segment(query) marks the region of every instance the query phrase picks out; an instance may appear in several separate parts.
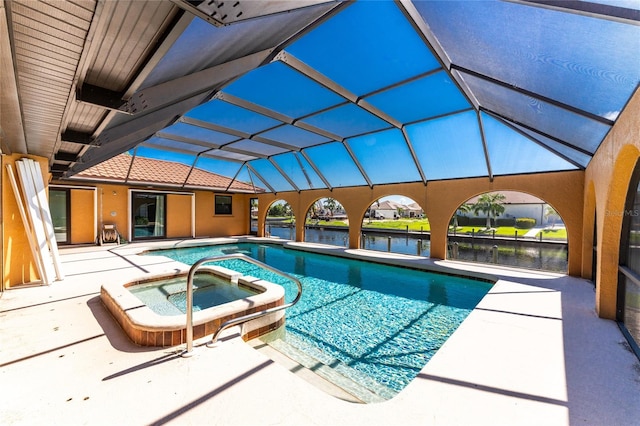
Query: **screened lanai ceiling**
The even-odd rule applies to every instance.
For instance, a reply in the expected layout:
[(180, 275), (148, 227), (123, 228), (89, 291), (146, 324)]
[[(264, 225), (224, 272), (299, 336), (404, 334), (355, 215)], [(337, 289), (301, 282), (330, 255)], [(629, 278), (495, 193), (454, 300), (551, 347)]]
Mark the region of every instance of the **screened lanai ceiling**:
[[(79, 178), (90, 168), (124, 152), (134, 164), (139, 159), (167, 160), (250, 184), (258, 192), (274, 192), (429, 181), (584, 169), (640, 83), (640, 1), (447, 1), (265, 2), (175, 1), (179, 10), (156, 50), (137, 77), (136, 84), (120, 99), (107, 96), (92, 86), (81, 86), (76, 102), (93, 103), (109, 111), (73, 161), (58, 161), (59, 178)], [(187, 172), (181, 187), (198, 187)]]

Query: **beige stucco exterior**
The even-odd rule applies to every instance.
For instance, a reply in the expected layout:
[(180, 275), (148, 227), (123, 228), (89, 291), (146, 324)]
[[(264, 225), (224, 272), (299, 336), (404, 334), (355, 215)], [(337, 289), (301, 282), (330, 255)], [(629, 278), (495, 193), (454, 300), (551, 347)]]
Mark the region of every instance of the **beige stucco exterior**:
[(585, 177), (585, 195), (583, 229), (585, 237), (583, 247), (583, 276), (590, 277), (591, 263), (590, 249), (593, 244), (594, 211), (597, 224), (597, 274), (595, 278), (596, 286), (596, 309), (601, 317), (614, 319), (616, 314), (616, 299), (618, 280), (619, 253), (622, 225), (625, 214), (625, 204), (632, 174), (640, 155), (640, 92), (636, 91), (634, 96), (623, 111), (612, 129), (596, 153), (586, 170)]
[[(167, 207), (166, 238), (215, 237), (247, 234), (249, 230), (249, 196), (244, 194), (232, 194), (232, 215), (215, 215), (214, 210), (214, 193), (207, 191), (181, 191), (154, 189), (152, 190), (167, 194)], [(70, 244), (94, 244), (104, 224), (113, 224), (125, 239), (130, 239), (129, 224), (129, 203), (130, 191), (150, 191), (150, 189), (130, 186), (105, 183), (94, 183), (66, 185), (62, 182), (56, 182), (56, 188), (68, 188), (70, 193), (70, 213), (71, 219)], [(13, 165), (18, 159), (26, 157), (38, 160), (44, 176), (49, 179), (47, 159), (32, 156), (16, 155), (2, 155), (2, 252), (3, 256), (2, 273), (2, 289), (7, 289), (24, 284), (38, 282), (40, 278), (29, 247), (29, 243), (9, 181), (5, 164)], [(192, 235), (192, 218), (195, 219), (194, 224), (195, 235)]]
[[(459, 206), (473, 196), (487, 192), (512, 190), (525, 192), (540, 198), (553, 206), (563, 219), (567, 227), (569, 250), (569, 274), (578, 276), (581, 272), (582, 228), (582, 216), (584, 172), (575, 171), (530, 175), (496, 177), (493, 181), (483, 178), (431, 182), (427, 185), (415, 183), (386, 185), (372, 188), (365, 187), (337, 188), (331, 190), (320, 190), (259, 195), (259, 229), (263, 229), (268, 207), (276, 200), (283, 199), (291, 205), (295, 217), (303, 218), (313, 203), (320, 198), (327, 197), (335, 198), (344, 208), (349, 218), (349, 242), (351, 249), (360, 247), (361, 225), (365, 213), (371, 204), (379, 198), (389, 195), (400, 195), (412, 199), (423, 208), (431, 226), (431, 258), (446, 259), (448, 226), (453, 215)], [(303, 221), (296, 221), (296, 240), (304, 241), (304, 230)]]
[[(192, 238), (192, 218), (195, 218), (195, 237), (215, 237), (246, 234), (248, 230), (248, 196), (241, 194), (234, 194), (232, 198), (232, 215), (214, 215), (214, 193), (207, 191), (177, 191), (170, 189), (153, 189), (153, 192), (165, 193), (167, 197), (166, 212), (167, 216), (166, 231), (166, 238)], [(87, 184), (87, 188), (97, 188), (97, 228), (99, 233), (103, 224), (114, 224), (123, 237), (130, 239), (129, 224), (129, 199), (131, 191), (151, 191), (150, 189), (124, 185), (94, 183)], [(93, 208), (93, 200), (86, 197), (76, 201), (72, 195), (72, 233), (93, 233), (93, 222), (85, 220), (87, 216), (81, 215), (73, 215), (75, 210), (83, 212)], [(93, 243), (95, 235), (88, 241)], [(73, 240), (73, 244), (83, 242)]]
[(84, 189), (72, 188), (70, 191), (70, 215), (74, 221), (74, 225), (70, 229), (70, 244), (89, 244), (95, 241), (95, 222), (96, 224), (95, 207), (94, 209), (96, 195), (95, 191), (91, 189)]

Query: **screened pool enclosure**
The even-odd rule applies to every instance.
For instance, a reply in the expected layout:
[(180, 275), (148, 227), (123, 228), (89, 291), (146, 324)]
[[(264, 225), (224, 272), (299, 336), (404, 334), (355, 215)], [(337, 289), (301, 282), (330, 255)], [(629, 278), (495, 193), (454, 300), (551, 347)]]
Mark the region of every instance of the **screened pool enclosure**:
[[(101, 132), (77, 154), (77, 161), (62, 163), (52, 171), (59, 177), (81, 177), (86, 170), (121, 153), (127, 156), (130, 174), (139, 158), (165, 159), (227, 177), (244, 186), (227, 185), (219, 189), (240, 192), (275, 192), (428, 181), (584, 169), (640, 82), (640, 3), (636, 1), (568, 2), (540, 1), (463, 1), (249, 2), (225, 3), (175, 0), (174, 4), (183, 10), (152, 61), (127, 100), (117, 100), (84, 84), (80, 101), (110, 106), (111, 112)], [(177, 187), (200, 187), (192, 173), (185, 173)], [(125, 169), (122, 181), (131, 181)]]

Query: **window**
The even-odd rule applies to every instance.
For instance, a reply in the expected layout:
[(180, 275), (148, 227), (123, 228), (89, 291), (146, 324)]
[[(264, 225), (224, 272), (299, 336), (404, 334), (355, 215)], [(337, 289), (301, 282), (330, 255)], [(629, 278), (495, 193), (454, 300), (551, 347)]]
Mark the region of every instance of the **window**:
[(232, 196), (222, 195), (215, 195), (215, 215), (232, 215)]
[(250, 235), (257, 235), (258, 229), (258, 198), (250, 198)]
[(59, 244), (65, 244), (70, 243), (69, 232), (70, 234), (70, 217), (68, 213), (70, 212), (70, 191), (67, 189), (51, 189), (49, 192), (49, 202), (52, 219), (56, 241)]

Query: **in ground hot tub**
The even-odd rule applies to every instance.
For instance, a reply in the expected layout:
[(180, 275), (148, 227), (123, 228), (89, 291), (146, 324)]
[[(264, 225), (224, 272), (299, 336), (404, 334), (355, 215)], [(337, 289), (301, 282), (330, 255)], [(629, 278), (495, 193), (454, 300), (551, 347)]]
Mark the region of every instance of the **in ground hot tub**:
[[(149, 276), (133, 281), (104, 284), (101, 289), (101, 299), (132, 341), (143, 346), (174, 346), (186, 342), (186, 329), (185, 298), (187, 275), (186, 271), (182, 273), (168, 273)], [(279, 285), (248, 276), (217, 266), (208, 266), (200, 269), (194, 278), (194, 289), (193, 338), (197, 339), (213, 334), (224, 322), (237, 317), (275, 307), (284, 304), (284, 289)], [(243, 324), (241, 334), (246, 341), (263, 335), (284, 325), (284, 311), (278, 311)]]

